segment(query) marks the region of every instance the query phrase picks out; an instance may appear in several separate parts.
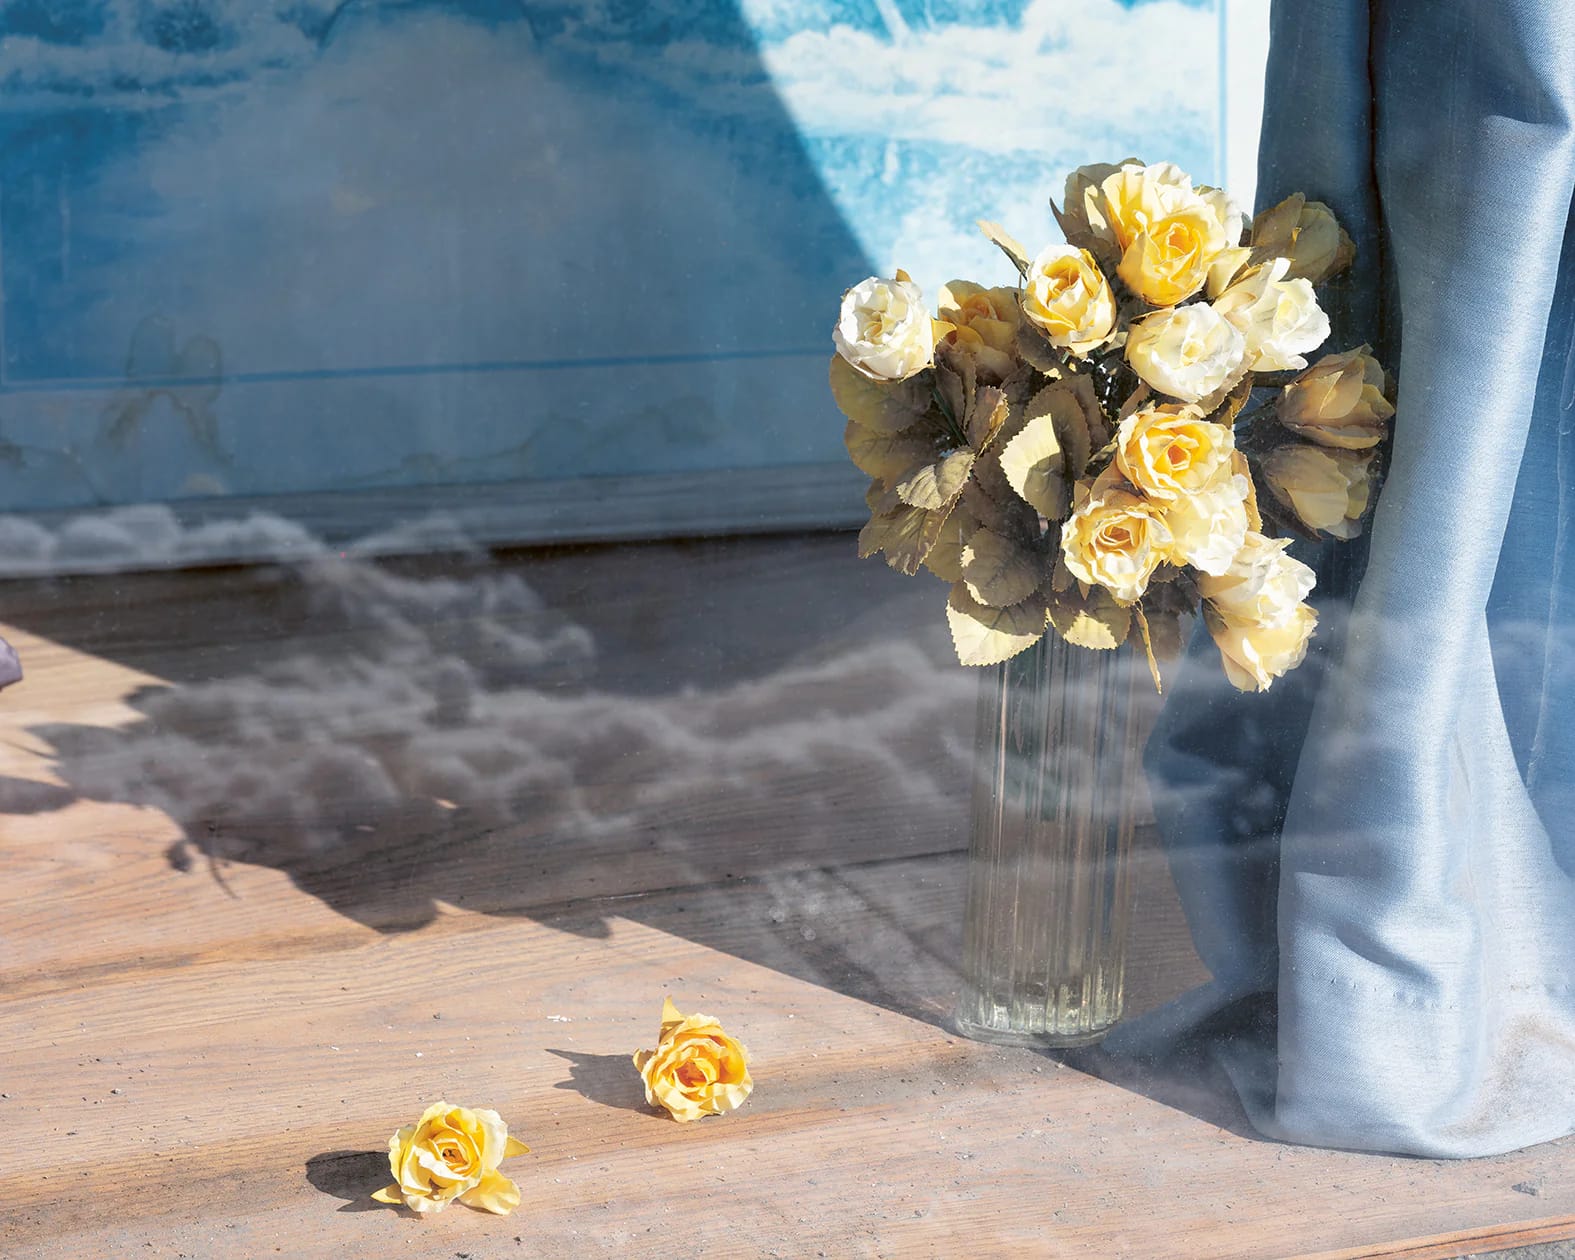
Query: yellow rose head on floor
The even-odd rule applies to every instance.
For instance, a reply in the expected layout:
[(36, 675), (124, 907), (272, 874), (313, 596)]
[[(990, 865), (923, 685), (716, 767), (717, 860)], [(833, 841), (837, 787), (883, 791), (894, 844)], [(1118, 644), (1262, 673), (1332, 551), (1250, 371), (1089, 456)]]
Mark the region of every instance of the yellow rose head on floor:
[(647, 1102), (666, 1111), (674, 1120), (685, 1122), (732, 1111), (744, 1103), (753, 1088), (746, 1048), (724, 1032), (718, 1020), (706, 1015), (681, 1015), (669, 997), (664, 1002), (656, 1049), (637, 1051), (632, 1059), (644, 1082)]
[(400, 1128), (389, 1140), (389, 1160), (395, 1183), (371, 1195), (378, 1202), (405, 1206), (421, 1215), (439, 1212), (453, 1202), (506, 1216), (522, 1201), (518, 1186), (497, 1168), (502, 1159), (526, 1152), (530, 1148), (508, 1135), (507, 1126), (495, 1110), (462, 1108), (440, 1101), (427, 1108), (416, 1124)]

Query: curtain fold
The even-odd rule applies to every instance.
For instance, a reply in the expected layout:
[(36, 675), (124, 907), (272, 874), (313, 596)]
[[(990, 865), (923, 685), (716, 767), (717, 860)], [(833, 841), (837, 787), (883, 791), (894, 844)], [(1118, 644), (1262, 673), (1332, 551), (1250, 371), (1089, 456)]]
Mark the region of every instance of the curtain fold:
[(1259, 206), (1297, 190), (1330, 203), (1359, 245), (1358, 265), (1329, 295), (1335, 350), (1373, 340), (1400, 385), (1392, 463), (1364, 546), (1301, 553), (1319, 570), (1320, 633), (1307, 663), (1262, 696), (1225, 695), (1205, 645), (1176, 688), (1148, 750), (1147, 765), (1176, 880), (1213, 984), (1125, 1035), (1128, 1048), (1188, 1035), (1203, 1041), (1232, 1076), (1253, 1123), (1268, 1136), (1323, 1145), (1444, 1156), (1493, 1154), (1575, 1131), (1575, 792), (1575, 570), (1567, 554), (1575, 430), (1575, 7), (1528, 0), (1278, 0), (1273, 7)]

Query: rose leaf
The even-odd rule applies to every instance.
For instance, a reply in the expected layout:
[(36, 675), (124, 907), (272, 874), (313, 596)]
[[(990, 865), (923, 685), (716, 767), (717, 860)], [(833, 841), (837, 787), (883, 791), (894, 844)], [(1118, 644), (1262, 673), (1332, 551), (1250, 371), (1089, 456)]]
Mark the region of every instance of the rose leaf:
[(1041, 638), (1046, 626), (1046, 607), (1037, 594), (1011, 607), (993, 608), (981, 604), (969, 594), (965, 583), (957, 583), (952, 587), (947, 606), (947, 616), (959, 661), (966, 666), (981, 666), (999, 663), (1027, 649)]
[(977, 221), (977, 225), (983, 234), (1005, 254), (1022, 277), (1026, 277), (1031, 261), (1025, 248), (1000, 225), (992, 221), (982, 219)]
[(1059, 441), (1053, 416), (1042, 413), (1027, 421), (1021, 432), (1003, 448), (1000, 458), (1001, 470), (1014, 491), (1037, 511), (1050, 520), (1060, 520), (1066, 516), (1069, 506), (1069, 494), (1065, 471), (1065, 456)]
[(911, 506), (933, 511), (947, 508), (960, 495), (977, 457), (971, 449), (964, 447), (949, 452), (933, 462), (926, 462), (910, 470), (895, 482), (894, 488), (903, 502)]
[(934, 438), (907, 433), (883, 433), (850, 420), (845, 428), (844, 441), (852, 462), (867, 475), (889, 485), (918, 464), (933, 459), (937, 453)]
[(1037, 554), (1008, 538), (980, 528), (972, 534), (961, 552), (961, 573), (969, 593), (977, 602), (994, 608), (1004, 608), (1020, 603), (1037, 589), (1044, 577), (1043, 566)]
[(872, 517), (859, 534), (859, 557), (866, 558), (884, 550), (889, 566), (909, 576), (914, 575), (936, 542), (947, 514), (904, 505), (888, 515)]
[(917, 378), (896, 382), (880, 382), (869, 379), (851, 367), (841, 355), (833, 355), (830, 368), (830, 387), (837, 405), (851, 422), (880, 434), (896, 433), (908, 428), (925, 413), (929, 398)]
[(935, 543), (925, 557), (923, 563), (935, 576), (950, 584), (963, 581), (962, 556), (964, 547), (974, 532), (979, 528), (978, 523), (960, 501), (940, 527)]
[(1083, 590), (1079, 584), (1052, 594), (1049, 603), (1049, 619), (1052, 626), (1068, 642), (1078, 646), (1100, 650), (1114, 649), (1124, 642), (1130, 629), (1131, 609), (1119, 603), (1101, 586), (1090, 586)]

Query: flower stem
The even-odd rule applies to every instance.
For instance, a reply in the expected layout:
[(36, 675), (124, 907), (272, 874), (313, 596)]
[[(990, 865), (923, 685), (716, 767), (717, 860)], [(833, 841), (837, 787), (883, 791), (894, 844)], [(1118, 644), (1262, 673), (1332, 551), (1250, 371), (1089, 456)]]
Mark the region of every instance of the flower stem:
[(931, 381), (931, 388), (932, 396), (946, 422), (948, 430), (959, 446), (967, 446), (967, 439), (950, 409), (932, 374)]

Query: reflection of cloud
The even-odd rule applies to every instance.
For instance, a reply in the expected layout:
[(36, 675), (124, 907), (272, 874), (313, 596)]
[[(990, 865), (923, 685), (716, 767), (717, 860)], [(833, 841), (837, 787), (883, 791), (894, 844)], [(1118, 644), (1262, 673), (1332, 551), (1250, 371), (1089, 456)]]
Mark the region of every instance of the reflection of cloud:
[(0, 88), (11, 106), (80, 100), (90, 95), (96, 104), (137, 111), (162, 106), (174, 98), (221, 91), (256, 74), (291, 68), (315, 52), (317, 36), (335, 6), (322, 0), (302, 0), (285, 7), (248, 0), (13, 0), (0, 17)]
[(122, 507), (73, 518), (53, 529), (23, 516), (0, 516), (0, 576), (8, 577), (145, 568), (160, 568), (216, 562), (232, 563), (247, 560), (295, 560), (326, 555), (326, 549), (303, 528), (277, 517), (259, 513), (187, 527), (165, 506), (152, 504)]
[(765, 60), (802, 129), (810, 134), (872, 134), (889, 140), (918, 140), (1012, 154), (1054, 152), (1083, 137), (1101, 140), (1113, 132), (1157, 144), (1170, 134), (1211, 127), (1218, 23), (1213, 10), (1168, 0), (1129, 8), (1112, 0), (1084, 0), (1076, 5), (1034, 0), (1014, 23), (941, 24), (913, 30), (901, 40), (845, 25), (800, 29), (762, 50)]
[[(212, 857), (278, 867), (337, 907), (379, 923), (420, 921), (436, 898), (476, 906), (522, 904), (518, 883), (542, 864), (569, 862), (576, 871), (651, 861), (709, 883), (720, 851), (737, 873), (816, 851), (860, 816), (961, 842), (965, 803), (957, 789), (978, 675), (933, 662), (913, 644), (853, 648), (756, 678), (656, 695), (608, 695), (589, 686), (595, 659), (589, 634), (548, 610), (517, 574), (498, 570), (481, 553), (459, 554), (435, 576), (407, 576), (350, 552), (319, 551), (300, 566), (258, 574), (268, 618), (263, 635), (235, 654), (241, 672), (144, 691), (130, 701), (144, 720), (122, 728), (46, 727), (38, 732), (54, 746), (61, 780), (82, 796), (154, 806), (176, 820), (189, 839), (175, 854), (185, 865), (193, 848)], [(224, 614), (205, 633), (219, 640), (234, 632)]]
[[(1218, 27), (1215, 5), (1163, 0), (1133, 5), (1111, 0), (974, 0), (925, 6), (831, 0), (742, 0), (742, 14), (757, 37), (769, 79), (754, 73), (750, 50), (708, 41), (704, 25), (684, 39), (654, 40), (651, 32), (608, 21), (600, 9), (555, 31), (551, 45), (624, 82), (652, 84), (702, 117), (744, 118), (779, 97), (795, 119), (826, 182), (880, 270), (905, 267), (929, 290), (959, 274), (994, 275), (1004, 264), (972, 229), (980, 216), (1007, 222), (1027, 240), (1055, 236), (1045, 203), (1074, 165), (1133, 154), (1181, 163), (1202, 180), (1216, 175)], [(654, 16), (676, 6), (649, 6)]]
[(1130, 7), (1108, 0), (1091, 0), (1075, 5), (1033, 0), (1014, 23), (968, 23), (915, 28), (900, 41), (849, 26), (801, 30), (761, 50), (777, 87), (804, 133), (833, 193), (880, 269), (906, 268), (930, 292), (956, 275), (1006, 279), (1005, 263), (973, 228), (979, 217), (1000, 220), (1033, 249), (1057, 237), (1046, 205), (1075, 165), (1137, 154), (1151, 161), (1174, 160), (1202, 180), (1216, 176), (1216, 20), (1213, 10), (1167, 0)]

